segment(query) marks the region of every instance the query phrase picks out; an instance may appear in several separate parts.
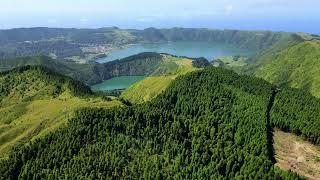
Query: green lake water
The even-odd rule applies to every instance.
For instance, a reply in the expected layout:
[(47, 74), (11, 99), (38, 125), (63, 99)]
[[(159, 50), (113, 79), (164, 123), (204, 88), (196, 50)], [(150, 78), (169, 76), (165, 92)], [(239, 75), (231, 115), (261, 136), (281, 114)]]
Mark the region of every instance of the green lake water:
[(208, 42), (181, 41), (179, 42), (155, 43), (148, 43), (129, 45), (122, 49), (117, 49), (113, 51), (106, 57), (98, 59), (97, 62), (101, 63), (108, 62), (113, 60), (120, 59), (133, 55), (144, 52), (149, 52), (168, 53), (174, 55), (180, 56), (195, 57), (205, 57), (210, 61), (216, 58), (221, 56), (238, 55), (253, 55), (255, 52), (249, 50), (232, 47), (220, 43)]
[[(204, 57), (211, 61), (213, 59), (221, 56), (240, 55), (253, 55), (255, 52), (248, 50), (232, 47), (228, 46), (224, 44), (211, 42), (197, 42), (182, 41), (178, 42), (156, 43), (148, 43), (129, 45), (124, 48), (115, 50), (110, 53), (107, 57), (96, 60), (101, 63), (108, 62), (113, 60), (120, 59), (133, 55), (144, 52), (151, 52), (166, 53), (175, 55), (179, 56), (196, 57)], [(136, 82), (141, 80), (145, 77), (141, 76), (123, 76), (110, 79), (99, 84), (92, 86), (92, 91), (105, 91), (119, 89), (125, 89), (127, 88)]]
[(145, 76), (123, 76), (119, 77), (116, 77), (105, 81), (99, 84), (98, 84), (91, 86), (91, 89), (94, 91), (108, 91), (118, 89), (125, 89), (132, 85), (133, 84), (145, 78), (143, 77)]

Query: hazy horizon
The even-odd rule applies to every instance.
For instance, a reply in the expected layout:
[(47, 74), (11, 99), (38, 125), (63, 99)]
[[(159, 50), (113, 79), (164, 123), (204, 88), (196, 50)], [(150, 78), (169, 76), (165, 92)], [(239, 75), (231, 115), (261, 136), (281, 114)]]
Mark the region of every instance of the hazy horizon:
[(204, 0), (200, 2), (195, 0), (178, 0), (174, 1), (166, 0), (159, 1), (153, 0), (110, 0), (106, 1), (100, 0), (71, 0), (67, 1), (59, 0), (49, 0), (45, 1), (37, 0), (3, 0), (0, 5), (0, 29), (39, 27), (74, 28), (93, 28), (110, 27), (114, 26), (125, 29), (142, 29), (150, 27), (161, 28), (183, 27), (188, 28), (238, 29), (241, 30), (265, 30), (295, 32), (305, 32), (309, 33), (320, 34), (320, 27), (316, 27), (320, 22), (320, 14), (318, 10), (320, 2), (316, 0), (295, 1), (285, 0), (245, 0), (240, 2), (235, 0)]

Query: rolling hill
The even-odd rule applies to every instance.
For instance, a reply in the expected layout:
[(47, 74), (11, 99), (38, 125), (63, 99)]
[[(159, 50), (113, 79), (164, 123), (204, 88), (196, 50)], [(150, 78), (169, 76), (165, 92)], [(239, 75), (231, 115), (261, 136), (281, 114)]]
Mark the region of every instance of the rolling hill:
[(89, 87), (80, 82), (58, 74), (44, 67), (38, 66), (24, 66), (0, 74), (0, 122), (0, 158), (6, 157), (11, 149), (16, 146), (45, 135), (61, 126), (63, 126), (68, 119), (73, 116), (73, 112), (77, 109), (84, 107), (103, 107), (107, 108), (122, 105), (117, 100), (113, 100), (109, 98), (97, 97), (93, 95)]
[(289, 47), (267, 58), (264, 58), (259, 65), (255, 67), (254, 74), (255, 76), (260, 77), (272, 83), (279, 85), (287, 85), (295, 88), (299, 88), (304, 89), (310, 92), (316, 97), (320, 97), (320, 67), (320, 40), (313, 40), (311, 41), (305, 41)]
[(101, 79), (95, 75), (92, 69), (93, 69), (94, 64), (81, 64), (75, 63), (71, 61), (68, 61), (53, 59), (47, 56), (33, 56), (31, 57), (23, 57), (11, 59), (8, 59), (0, 60), (0, 71), (4, 71), (13, 69), (19, 67), (31, 65), (32, 66), (43, 66), (48, 68), (63, 75), (68, 76), (88, 84), (92, 81), (91, 78), (93, 79), (96, 78), (96, 81), (101, 81)]
[[(114, 105), (119, 105), (120, 103), (116, 101), (112, 102), (106, 102), (100, 97), (95, 98), (89, 97), (83, 99), (74, 95), (69, 95), (63, 91), (70, 91), (67, 89), (60, 89), (65, 86), (58, 82), (52, 82), (40, 83), (47, 73), (41, 73), (31, 67), (40, 65), (52, 69), (56, 72), (88, 82), (87, 80), (95, 78), (100, 79), (124, 75), (137, 75), (145, 74), (152, 75), (153, 83), (159, 84), (153, 87), (153, 92), (147, 89), (143, 92), (150, 91), (151, 98), (159, 94), (159, 85), (164, 89), (177, 75), (186, 73), (194, 69), (191, 59), (175, 57), (170, 55), (163, 55), (156, 53), (143, 53), (131, 57), (104, 64), (79, 64), (57, 60), (44, 56), (20, 58), (0, 61), (0, 64), (3, 70), (18, 67), (8, 73), (3, 71), (2, 88), (6, 90), (9, 86), (13, 92), (7, 94), (3, 94), (0, 115), (5, 115), (1, 129), (1, 137), (0, 135), (1, 144), (0, 153), (5, 155), (13, 147), (22, 142), (26, 142), (50, 131), (57, 128), (67, 120), (75, 109), (88, 106), (105, 107), (110, 107)], [(32, 70), (27, 70), (21, 76), (19, 68), (30, 65)], [(78, 82), (68, 86), (72, 87), (82, 83)], [(160, 84), (158, 80), (162, 81), (167, 81), (166, 84)], [(91, 91), (85, 86), (87, 92), (90, 96)], [(125, 97), (131, 100), (129, 97), (131, 93), (127, 93)], [(57, 95), (52, 95), (52, 91), (57, 91)], [(50, 71), (53, 75), (59, 77), (61, 76)], [(136, 96), (130, 96), (133, 98), (138, 99), (138, 93)], [(159, 76), (157, 81), (154, 81), (155, 76)], [(16, 122), (19, 122), (20, 126), (15, 126)], [(45, 68), (39, 71), (49, 71)], [(17, 82), (24, 83), (18, 86)], [(33, 77), (29, 80), (28, 76)], [(160, 75), (166, 74), (165, 77)]]
[(183, 75), (196, 70), (201, 69), (195, 67), (194, 63), (199, 61), (194, 61), (190, 59), (186, 58), (175, 57), (170, 55), (164, 55), (164, 59), (157, 67), (151, 75), (140, 81), (134, 84), (123, 92), (121, 95), (121, 97), (128, 100), (133, 103), (143, 103), (148, 101), (154, 98), (165, 90), (170, 84), (174, 79), (180, 75)]
[(320, 117), (320, 100), (303, 91), (289, 88), (279, 88), (259, 78), (236, 74), (232, 71), (214, 67), (189, 73), (184, 76), (180, 76), (173, 81), (165, 91), (149, 102), (143, 104), (113, 109), (86, 108), (78, 111), (65, 127), (27, 145), (17, 148), (7, 159), (0, 162), (0, 176), (5, 179), (26, 178), (84, 178), (95, 179), (118, 178), (175, 179), (207, 179), (211, 178), (228, 179), (236, 178), (245, 179), (302, 179), (294, 173), (280, 170), (275, 165), (274, 151), (272, 145), (272, 129), (277, 128), (292, 132), (316, 144), (320, 144)]
[[(292, 137), (286, 145), (281, 139), (283, 131), (293, 134), (315, 145), (320, 145), (320, 99), (320, 80), (319, 76), (320, 42), (319, 37), (298, 33), (173, 28), (169, 29), (122, 30), (117, 28), (87, 29), (76, 29), (26, 28), (28, 29), (0, 30), (0, 57), (18, 57), (0, 61), (0, 85), (0, 179), (68, 179), (72, 178), (101, 179), (127, 178), (134, 179), (142, 178), (151, 179), (303, 179), (298, 176), (318, 177), (318, 167), (307, 170), (297, 166), (292, 172), (279, 164), (279, 153), (285, 159), (283, 146), (290, 146), (297, 141)], [(253, 50), (259, 52), (253, 57), (224, 57), (217, 63), (241, 73), (257, 76), (240, 75), (230, 70), (211, 67), (207, 60), (178, 57), (172, 55), (147, 52), (102, 64), (94, 63), (80, 64), (67, 60), (71, 56), (83, 57), (87, 55), (84, 49), (108, 44), (112, 46), (121, 46), (129, 43), (183, 41), (190, 41), (218, 42)], [(121, 94), (120, 98), (94, 95), (88, 86), (114, 77), (141, 75), (148, 77), (132, 86)], [(53, 51), (55, 58), (41, 56), (24, 58), (19, 56), (39, 54), (52, 55)], [(316, 151), (311, 153), (313, 158), (318, 156)], [(311, 159), (314, 164), (318, 163), (317, 159)]]
[(212, 64), (215, 66), (222, 67), (233, 70), (241, 74), (246, 74), (262, 78), (278, 86), (289, 86), (295, 88), (303, 89), (309, 92), (315, 96), (320, 98), (320, 92), (319, 90), (320, 86), (319, 75), (320, 49), (320, 39), (318, 36), (302, 33), (297, 34), (299, 37), (289, 40), (280, 41), (265, 49), (253, 57), (222, 57)]

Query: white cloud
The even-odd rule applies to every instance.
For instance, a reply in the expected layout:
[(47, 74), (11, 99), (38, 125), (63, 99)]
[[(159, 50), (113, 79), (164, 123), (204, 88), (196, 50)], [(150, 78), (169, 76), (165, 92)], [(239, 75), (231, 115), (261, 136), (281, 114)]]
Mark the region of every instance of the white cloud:
[(90, 20), (86, 18), (82, 18), (81, 17), (80, 22), (84, 24), (88, 22)]
[(229, 4), (227, 5), (226, 5), (224, 9), (225, 13), (225, 14), (230, 15), (234, 9), (234, 6), (230, 4)]

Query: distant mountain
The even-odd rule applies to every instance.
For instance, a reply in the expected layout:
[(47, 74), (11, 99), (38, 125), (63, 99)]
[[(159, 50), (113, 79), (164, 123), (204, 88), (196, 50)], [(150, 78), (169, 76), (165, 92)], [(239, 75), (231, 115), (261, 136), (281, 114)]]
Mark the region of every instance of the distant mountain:
[(138, 40), (125, 30), (121, 30), (117, 28), (86, 29), (74, 29), (52, 28), (18, 28), (20, 29), (0, 30), (0, 59), (14, 58), (19, 57), (43, 55), (51, 56), (59, 58), (71, 58), (75, 57), (90, 58), (92, 53), (98, 55), (105, 52), (98, 53), (85, 51), (83, 48), (101, 47), (108, 48), (107, 43), (111, 46), (115, 46), (133, 43)]
[(114, 28), (86, 29), (70, 29), (48, 28), (25, 28), (5, 30), (0, 30), (0, 59), (4, 59), (29, 56), (44, 55), (51, 56), (60, 59), (82, 59), (86, 61), (94, 60), (98, 56), (109, 53), (111, 49), (134, 43), (151, 42), (186, 41), (205, 41), (225, 44), (234, 47), (243, 48), (254, 51), (259, 51), (269, 47), (280, 41), (285, 41), (298, 38), (297, 34), (293, 33), (262, 31), (219, 30), (209, 29), (176, 28), (168, 29), (160, 29), (150, 28), (143, 30), (131, 30), (121, 29), (113, 27)]
[(34, 42), (62, 40), (66, 40), (71, 41), (75, 43), (92, 43), (96, 44), (107, 43), (118, 43), (118, 39), (115, 38), (120, 36), (119, 30), (120, 32), (121, 30), (115, 27), (108, 28), (92, 29), (86, 29), (64, 28), (55, 28), (37, 27), (35, 28), (20, 28), (5, 30), (0, 30), (0, 44), (2, 45), (18, 43), (29, 42)]
[(173, 41), (204, 41), (220, 43), (226, 44), (230, 46), (258, 51), (269, 47), (280, 41), (286, 41), (292, 39), (296, 39), (300, 37), (294, 33), (263, 31), (252, 31), (230, 30), (222, 30), (206, 29), (184, 28), (159, 29), (153, 28), (149, 28), (141, 31), (131, 31), (135, 36), (140, 37), (145, 41), (150, 42)]
[(275, 162), (272, 145), (272, 128), (278, 128), (295, 133), (314, 143), (320, 144), (320, 114), (320, 101), (309, 94), (302, 91), (288, 88), (279, 88), (261, 79), (248, 76), (241, 76), (229, 70), (212, 67), (179, 77), (162, 93), (148, 103), (109, 110), (92, 108), (80, 109), (66, 126), (38, 140), (16, 149), (7, 159), (0, 161), (0, 177), (6, 179), (29, 178), (77, 178), (100, 179), (115, 178), (176, 179), (208, 179), (212, 178), (229, 179), (235, 178), (252, 179), (301, 179), (291, 172), (286, 172), (274, 167)]

